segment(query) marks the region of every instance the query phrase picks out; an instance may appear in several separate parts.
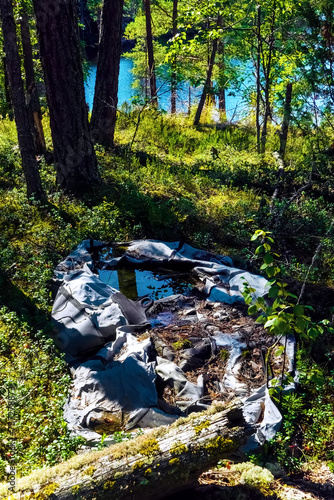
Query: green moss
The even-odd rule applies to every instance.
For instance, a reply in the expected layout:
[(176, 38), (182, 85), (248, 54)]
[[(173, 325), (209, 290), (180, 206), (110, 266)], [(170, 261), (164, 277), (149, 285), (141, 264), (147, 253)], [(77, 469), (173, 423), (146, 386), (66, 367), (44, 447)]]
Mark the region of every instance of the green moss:
[(95, 467), (91, 466), (87, 468), (82, 472), (86, 475), (91, 476), (92, 476), (96, 469)]
[(223, 360), (227, 360), (228, 359), (230, 354), (228, 350), (224, 349), (221, 349), (219, 352), (219, 358)]
[(154, 455), (160, 451), (159, 444), (158, 446), (158, 441), (155, 439), (150, 438), (145, 440), (144, 440), (138, 450), (139, 453), (146, 456), (150, 456)]
[(145, 463), (146, 462), (140, 461), (138, 461), (133, 465), (132, 470), (134, 471), (139, 469), (143, 467), (144, 467)]
[(104, 483), (103, 488), (105, 491), (108, 490), (112, 489), (114, 487), (115, 483), (115, 481), (106, 481), (108, 482)]
[(188, 450), (187, 446), (180, 442), (177, 442), (173, 444), (169, 451), (170, 451), (171, 455), (174, 456), (180, 455)]
[(243, 462), (245, 463), (236, 464), (232, 466), (232, 471), (235, 471), (241, 474), (240, 482), (248, 486), (253, 487), (261, 491), (264, 495), (269, 493), (270, 484), (274, 481), (274, 477), (272, 473), (267, 469), (253, 464), (249, 462)]
[(52, 483), (44, 487), (40, 493), (43, 493), (41, 494), (47, 497), (50, 496), (59, 488), (59, 484), (57, 483)]
[(180, 460), (178, 458), (174, 458), (169, 460), (169, 465), (171, 465), (171, 466), (179, 464)]
[(210, 439), (205, 446), (205, 449), (211, 454), (219, 452), (226, 452), (231, 451), (235, 448), (235, 444), (233, 440), (224, 438), (221, 436), (217, 436), (217, 437)]
[(200, 424), (195, 426), (194, 427), (195, 433), (196, 435), (200, 434), (202, 430), (210, 427), (210, 421), (205, 421)]
[(184, 349), (189, 348), (193, 345), (191, 343), (188, 339), (184, 339), (184, 340), (177, 341), (172, 344), (172, 347), (176, 350), (180, 350)]
[[(39, 500), (47, 500), (50, 496), (54, 494), (57, 489), (59, 488), (59, 484), (57, 483), (50, 483), (39, 491), (35, 493), (29, 493), (25, 495), (25, 499), (32, 498), (30, 499)], [(7, 498), (16, 498), (12, 496), (10, 497)]]

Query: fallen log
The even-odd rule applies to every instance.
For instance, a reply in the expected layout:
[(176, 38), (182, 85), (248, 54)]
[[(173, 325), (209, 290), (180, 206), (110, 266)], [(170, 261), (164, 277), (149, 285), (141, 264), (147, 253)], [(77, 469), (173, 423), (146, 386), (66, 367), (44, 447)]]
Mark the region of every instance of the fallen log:
[[(249, 430), (243, 420), (240, 401), (235, 401), (227, 406), (217, 402), (205, 412), (192, 414), (186, 418), (181, 418), (171, 425), (153, 429), (134, 439), (117, 444), (101, 450), (78, 455), (67, 461), (51, 468), (34, 471), (31, 475), (18, 480), (14, 493), (10, 495), (10, 499), (62, 500), (73, 499), (104, 499), (111, 498), (115, 500), (132, 499), (145, 500), (162, 498), (185, 488), (194, 483), (200, 474), (214, 465), (222, 458), (235, 459), (243, 459), (239, 447), (246, 441)], [(7, 498), (9, 493), (4, 483), (0, 487), (0, 498)]]

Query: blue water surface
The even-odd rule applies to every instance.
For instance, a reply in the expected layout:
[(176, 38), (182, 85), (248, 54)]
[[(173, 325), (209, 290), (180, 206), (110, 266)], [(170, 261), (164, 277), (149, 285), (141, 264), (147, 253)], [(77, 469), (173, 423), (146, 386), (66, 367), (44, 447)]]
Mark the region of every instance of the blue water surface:
[[(133, 62), (129, 59), (122, 57), (120, 63), (119, 87), (118, 92), (118, 107), (120, 108), (124, 102), (131, 105), (132, 99), (138, 91), (133, 88), (134, 78), (132, 72), (133, 66)], [(226, 93), (227, 120), (239, 119), (242, 115), (245, 109), (246, 104), (243, 98), (241, 91), (231, 88)], [(168, 85), (158, 78), (157, 83), (159, 107), (167, 112), (170, 112), (170, 103), (171, 93)], [(86, 100), (90, 110), (92, 110), (93, 104), (97, 65), (91, 65), (90, 72), (85, 84)], [(185, 83), (179, 86), (177, 94), (177, 111), (184, 113), (188, 111), (189, 99), (189, 85)], [(194, 104), (199, 100), (201, 93), (201, 87), (195, 88), (191, 87), (191, 103)]]

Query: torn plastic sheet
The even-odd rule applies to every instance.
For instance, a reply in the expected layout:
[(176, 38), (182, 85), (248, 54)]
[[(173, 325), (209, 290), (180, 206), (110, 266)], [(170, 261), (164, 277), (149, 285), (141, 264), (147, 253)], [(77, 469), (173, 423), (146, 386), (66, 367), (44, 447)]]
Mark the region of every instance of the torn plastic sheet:
[[(179, 325), (181, 320), (205, 325), (206, 317), (197, 311), (196, 303), (181, 295), (166, 297), (154, 302), (148, 296), (135, 301), (126, 297), (118, 290), (102, 281), (97, 274), (98, 270), (114, 270), (122, 266), (163, 268), (172, 271), (191, 272), (198, 280), (198, 287), (208, 302), (233, 304), (243, 301), (242, 293), (245, 281), (255, 289), (254, 297), (265, 296), (268, 291), (267, 279), (233, 267), (231, 258), (200, 250), (179, 242), (165, 242), (153, 240), (138, 240), (123, 246), (125, 251), (104, 250), (107, 245), (99, 241), (85, 240), (55, 269), (55, 284), (58, 289), (52, 312), (59, 345), (65, 352), (72, 367), (73, 387), (65, 408), (65, 417), (72, 432), (86, 437), (87, 441), (98, 442), (102, 432), (110, 433), (116, 430), (169, 424), (181, 415), (194, 411), (201, 411), (207, 407), (204, 395), (205, 382), (202, 374), (195, 383), (187, 380), (187, 371), (202, 364), (222, 346), (230, 352), (225, 374), (219, 384), (220, 392), (245, 396), (247, 388), (238, 378), (241, 362), (241, 354), (246, 345), (238, 338), (238, 333), (228, 334), (216, 330), (194, 348), (183, 350), (179, 367), (173, 362), (174, 354), (169, 346), (163, 346), (162, 357), (155, 352), (151, 339), (139, 340), (137, 331), (166, 324), (177, 319)], [(244, 397), (244, 414), (246, 421), (257, 429), (249, 442), (249, 450), (272, 437), (279, 427), (281, 416), (269, 396), (268, 389), (264, 386), (256, 389), (249, 397)], [(170, 407), (160, 399), (157, 388), (160, 382), (174, 389), (176, 407)], [(286, 354), (289, 361), (289, 371), (293, 371), (294, 345), (288, 340)], [(159, 310), (160, 306), (172, 306), (167, 310)]]
[(61, 349), (68, 355), (78, 355), (103, 345), (109, 340), (115, 338), (117, 328), (128, 324), (137, 325), (143, 327), (148, 325), (145, 311), (152, 301), (143, 300), (135, 302), (128, 299), (117, 290), (103, 283), (85, 264), (82, 270), (78, 270), (69, 273), (59, 288), (53, 307), (52, 314), (54, 324), (57, 332), (56, 341)]

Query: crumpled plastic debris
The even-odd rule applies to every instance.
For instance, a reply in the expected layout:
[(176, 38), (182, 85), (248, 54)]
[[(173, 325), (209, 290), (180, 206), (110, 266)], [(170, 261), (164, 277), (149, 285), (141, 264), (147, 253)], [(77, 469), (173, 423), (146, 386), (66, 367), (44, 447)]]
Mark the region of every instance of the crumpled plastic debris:
[[(221, 393), (232, 392), (244, 400), (244, 419), (255, 429), (244, 450), (252, 450), (275, 435), (281, 423), (282, 417), (271, 399), (266, 385), (259, 387), (249, 395), (247, 386), (238, 379), (243, 349), (247, 346), (240, 340), (238, 332), (228, 333), (215, 329), (194, 346), (183, 349), (179, 356), (179, 366), (175, 362), (175, 352), (160, 341), (159, 356), (156, 350), (159, 343), (153, 344), (149, 329), (158, 325), (164, 326), (177, 318), (178, 324), (205, 324), (206, 316), (199, 312), (195, 300), (179, 295), (153, 300), (146, 296), (133, 301), (101, 280), (96, 270), (112, 270), (124, 266), (139, 268), (160, 268), (191, 273), (197, 280), (202, 296), (208, 303), (235, 304), (243, 302), (242, 292), (246, 281), (255, 290), (254, 297), (265, 297), (269, 289), (265, 278), (234, 267), (229, 257), (209, 253), (180, 242), (166, 242), (154, 240), (138, 240), (127, 244), (123, 253), (117, 255), (111, 250), (104, 254), (106, 243), (86, 239), (62, 262), (56, 267), (54, 285), (56, 294), (52, 313), (58, 345), (66, 354), (73, 376), (73, 386), (64, 409), (64, 416), (72, 433), (85, 437), (88, 443), (97, 443), (102, 433), (110, 434), (118, 430), (159, 426), (171, 423), (180, 416), (207, 408), (208, 402), (205, 396), (205, 377), (201, 374), (196, 381), (189, 381), (186, 373), (202, 366), (223, 347), (229, 351), (224, 377), (218, 383)], [(288, 337), (286, 355), (288, 362), (288, 372), (294, 372), (295, 339)], [(160, 397), (163, 386), (173, 390), (175, 403), (172, 407)], [(146, 332), (142, 338), (139, 332)]]

